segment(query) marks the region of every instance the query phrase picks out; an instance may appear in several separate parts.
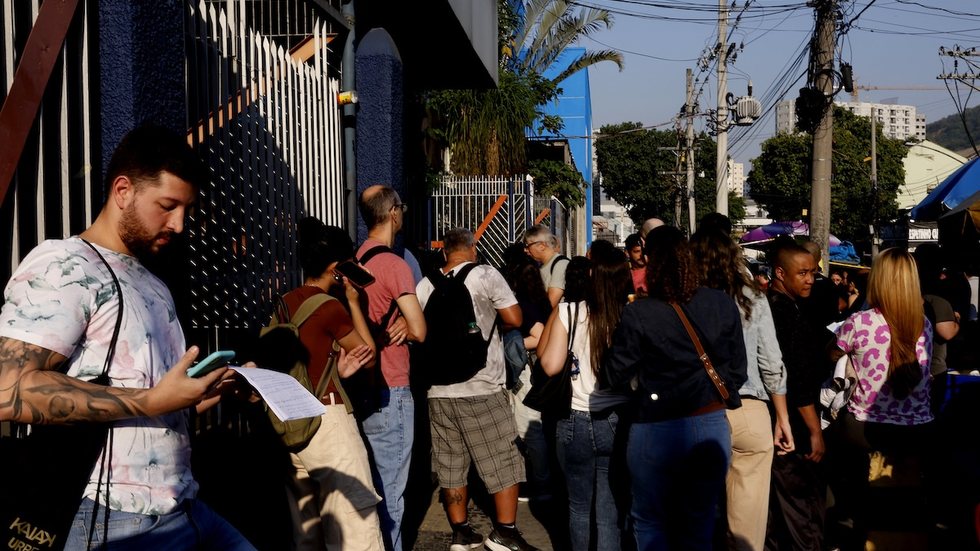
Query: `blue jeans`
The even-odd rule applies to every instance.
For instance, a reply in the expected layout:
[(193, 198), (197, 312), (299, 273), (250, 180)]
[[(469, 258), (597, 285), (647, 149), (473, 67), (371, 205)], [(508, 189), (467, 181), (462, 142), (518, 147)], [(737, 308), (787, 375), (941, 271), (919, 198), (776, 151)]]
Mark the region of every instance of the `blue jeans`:
[(370, 445), (373, 459), (372, 472), (376, 489), (384, 498), (378, 509), (386, 547), (392, 551), (402, 551), (401, 525), (404, 514), (404, 494), (407, 483), (414, 438), (414, 402), (410, 388), (406, 386), (386, 389), (382, 401), (383, 407), (362, 421), (362, 428)]
[(588, 551), (590, 547), (590, 535), (593, 518), (596, 529), (596, 551), (619, 551), (621, 547), (618, 509), (609, 475), (609, 469), (618, 418), (617, 413), (610, 413), (608, 417), (594, 418), (587, 412), (573, 410), (568, 418), (559, 420), (557, 425), (556, 444), (557, 457), (566, 479), (569, 504), (569, 529), (572, 551)]
[(716, 506), (722, 494), (731, 453), (730, 431), (724, 409), (700, 415), (658, 422), (637, 423), (632, 426), (627, 451), (627, 459), (632, 481), (632, 507), (631, 512), (638, 551), (711, 550)]
[[(91, 539), (91, 550), (114, 551), (147, 551), (156, 549), (181, 550), (195, 550), (200, 549), (238, 551), (255, 551), (254, 547), (229, 523), (202, 502), (195, 500), (185, 500), (172, 512), (162, 515), (145, 515), (112, 510), (109, 514), (107, 546), (103, 538), (105, 508), (101, 504), (97, 512), (96, 527)], [(66, 551), (88, 550), (87, 544), (94, 504), (93, 500), (86, 498), (82, 502), (73, 522), (71, 530), (66, 541)]]

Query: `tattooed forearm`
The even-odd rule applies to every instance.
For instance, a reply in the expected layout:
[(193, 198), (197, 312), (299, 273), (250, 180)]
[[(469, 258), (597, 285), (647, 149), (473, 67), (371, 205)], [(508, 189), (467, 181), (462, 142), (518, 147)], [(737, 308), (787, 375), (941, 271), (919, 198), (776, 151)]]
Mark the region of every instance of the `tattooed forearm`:
[(91, 384), (58, 372), (56, 368), (66, 360), (64, 356), (46, 349), (17, 340), (0, 337), (0, 419), (36, 424), (55, 423), (70, 423), (90, 421), (106, 421), (145, 415), (148, 389), (128, 389)]

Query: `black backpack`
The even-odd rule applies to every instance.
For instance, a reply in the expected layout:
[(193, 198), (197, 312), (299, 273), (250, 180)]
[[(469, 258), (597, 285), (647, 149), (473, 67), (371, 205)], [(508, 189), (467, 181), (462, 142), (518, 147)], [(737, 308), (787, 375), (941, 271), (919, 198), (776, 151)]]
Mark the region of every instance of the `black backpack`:
[(455, 275), (447, 275), (436, 269), (428, 277), (434, 288), (426, 303), (424, 314), (427, 326), (426, 339), (421, 345), (424, 361), (419, 363), (425, 371), (424, 382), (429, 385), (447, 385), (467, 381), (486, 366), (489, 345), (496, 329), (495, 322), (488, 341), (484, 340), (481, 328), (477, 325), (472, 297), (465, 284), (466, 277), (477, 265), (472, 263), (460, 268)]

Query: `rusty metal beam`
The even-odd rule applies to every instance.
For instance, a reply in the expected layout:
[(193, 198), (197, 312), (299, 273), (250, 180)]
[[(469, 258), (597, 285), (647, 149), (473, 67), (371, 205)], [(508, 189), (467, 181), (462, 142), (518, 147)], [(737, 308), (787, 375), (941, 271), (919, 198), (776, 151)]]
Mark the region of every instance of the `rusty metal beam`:
[(21, 155), (43, 99), (44, 92), (67, 35), (68, 30), (78, 4), (78, 0), (46, 0), (41, 5), (33, 27), (26, 43), (9, 92), (0, 110), (0, 204), (4, 203)]

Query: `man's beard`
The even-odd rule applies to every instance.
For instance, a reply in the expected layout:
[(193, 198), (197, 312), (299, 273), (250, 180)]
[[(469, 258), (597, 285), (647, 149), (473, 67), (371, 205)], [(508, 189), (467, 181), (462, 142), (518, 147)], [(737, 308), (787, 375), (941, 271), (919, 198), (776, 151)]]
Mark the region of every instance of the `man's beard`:
[(160, 251), (161, 245), (157, 243), (158, 239), (165, 238), (172, 239), (174, 232), (167, 231), (156, 234), (151, 233), (139, 218), (136, 212), (135, 204), (131, 204), (123, 211), (120, 221), (120, 238), (133, 255), (141, 259), (147, 259), (152, 257)]

